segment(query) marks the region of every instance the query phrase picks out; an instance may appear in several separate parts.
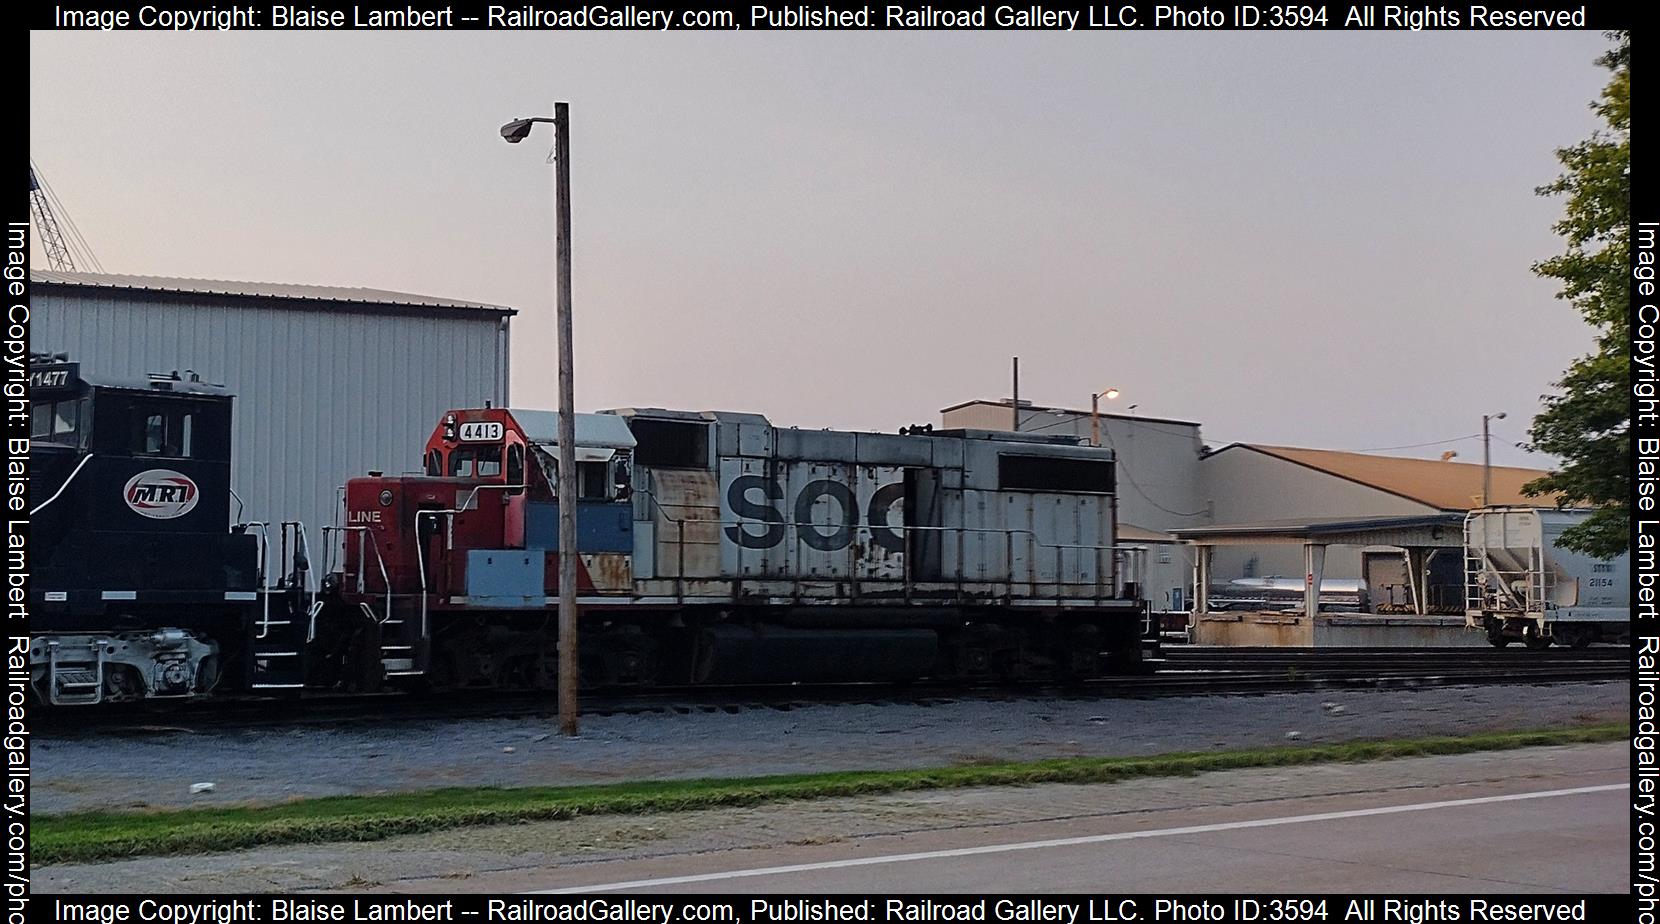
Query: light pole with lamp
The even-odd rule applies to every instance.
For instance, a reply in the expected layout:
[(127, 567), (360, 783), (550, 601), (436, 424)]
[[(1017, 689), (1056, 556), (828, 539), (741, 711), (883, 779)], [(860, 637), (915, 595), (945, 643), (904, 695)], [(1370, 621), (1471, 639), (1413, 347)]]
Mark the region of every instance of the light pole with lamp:
[(571, 289), (569, 138), (568, 102), (554, 102), (554, 118), (517, 119), (502, 126), (500, 133), (509, 144), (525, 140), (535, 123), (552, 123), (555, 136), (556, 285), (559, 406), (558, 435), (559, 580), (558, 621), (558, 710), (562, 734), (572, 738), (578, 734), (578, 628), (576, 603), (577, 579), (577, 478), (575, 448)]
[(1506, 412), (1500, 412), (1482, 416), (1483, 464), (1483, 489), (1481, 497), (1482, 506), (1490, 506), (1491, 484), (1490, 441), (1489, 420), (1501, 420), (1506, 418)]
[(1092, 426), (1091, 445), (1097, 447), (1101, 446), (1100, 437), (1100, 421), (1099, 402), (1102, 397), (1112, 400), (1118, 398), (1119, 392), (1116, 388), (1110, 388), (1098, 393), (1091, 393), (1091, 408)]

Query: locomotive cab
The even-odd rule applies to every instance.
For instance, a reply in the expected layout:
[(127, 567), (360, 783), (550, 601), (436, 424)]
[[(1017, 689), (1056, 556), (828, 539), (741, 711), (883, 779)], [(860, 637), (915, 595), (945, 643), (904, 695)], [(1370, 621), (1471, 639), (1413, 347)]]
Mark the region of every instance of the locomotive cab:
[(54, 704), (88, 704), (111, 700), (186, 697), (209, 692), (223, 670), (223, 649), (238, 647), (260, 579), (257, 537), (230, 530), (231, 394), (192, 375), (151, 376), (147, 381), (90, 380), (64, 356), (33, 356), (31, 364), (31, 519), (35, 545), (30, 598), (40, 628), (31, 639), (32, 680), (41, 699)]
[[(559, 586), (557, 415), (549, 411), (485, 408), (452, 410), (444, 414), (425, 445), (419, 474), (355, 478), (346, 483), (343, 568), (333, 583), (348, 612), (363, 612), (378, 625), (383, 677), (424, 677), (435, 670), (446, 684), (511, 685), (504, 666), (541, 647), (537, 630)], [(578, 592), (586, 597), (632, 594), (633, 525), (629, 460), (634, 441), (625, 423), (615, 416), (586, 414), (577, 417)], [(469, 614), (484, 610), (506, 615), (485, 629)], [(431, 656), (436, 639), (451, 655), (435, 666)], [(537, 664), (513, 668), (518, 676), (545, 670)]]
[[(483, 547), (557, 550), (558, 472), (557, 413), (536, 410), (487, 408), (448, 412), (430, 436), (423, 453), (424, 478), (410, 483), (432, 485), (432, 478), (454, 483), (458, 491), (456, 516), (488, 506), (502, 507), (500, 541), (492, 544), (492, 535), (474, 535)], [(609, 415), (579, 414), (576, 421), (577, 496), (579, 528), (579, 552), (632, 551), (631, 541), (618, 545), (629, 531), (631, 518), (626, 503), (632, 493), (629, 459), (634, 439), (625, 424)], [(439, 510), (436, 495), (424, 501), (424, 509)]]

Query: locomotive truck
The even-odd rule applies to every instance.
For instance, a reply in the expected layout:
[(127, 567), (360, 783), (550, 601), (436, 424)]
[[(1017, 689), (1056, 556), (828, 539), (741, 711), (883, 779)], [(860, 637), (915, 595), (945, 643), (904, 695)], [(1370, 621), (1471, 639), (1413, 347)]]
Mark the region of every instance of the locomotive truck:
[[(857, 680), (1074, 678), (1143, 669), (1158, 640), (1139, 592), (1142, 549), (1118, 544), (1113, 453), (1062, 437), (968, 430), (882, 434), (779, 428), (756, 414), (624, 409), (577, 416), (579, 607), (581, 680), (588, 686)], [(422, 452), (420, 473), (352, 478), (345, 484), (339, 522), (320, 527), (321, 568), (315, 567), (305, 524), (241, 522), (230, 480), (232, 396), (224, 389), (178, 373), (132, 382), (89, 378), (61, 355), (33, 361), (31, 660), (35, 692), (59, 705), (227, 694), (288, 695), (308, 688), (367, 691), (402, 685), (444, 689), (551, 687), (557, 672), (557, 414), (535, 410), (463, 407), (443, 414)]]

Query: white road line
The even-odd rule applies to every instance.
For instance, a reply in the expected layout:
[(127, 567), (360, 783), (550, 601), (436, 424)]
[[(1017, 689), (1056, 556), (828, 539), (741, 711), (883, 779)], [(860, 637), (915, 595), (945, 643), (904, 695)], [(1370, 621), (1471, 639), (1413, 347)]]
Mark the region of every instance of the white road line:
[(1373, 816), (1623, 790), (1629, 788), (1629, 783), (1612, 784), (1390, 806), (1253, 820), (1105, 834), (838, 860), (670, 877), (614, 882), (536, 891), (528, 894), (566, 894), (625, 890), (895, 863), (1103, 843), (1166, 836), (1186, 835)]

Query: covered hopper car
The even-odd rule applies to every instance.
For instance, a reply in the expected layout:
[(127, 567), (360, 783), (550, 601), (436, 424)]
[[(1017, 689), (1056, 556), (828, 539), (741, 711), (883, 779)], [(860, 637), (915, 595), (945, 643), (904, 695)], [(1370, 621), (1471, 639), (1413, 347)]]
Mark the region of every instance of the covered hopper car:
[(1560, 541), (1563, 531), (1591, 515), (1589, 510), (1522, 507), (1489, 507), (1470, 511), (1464, 523), (1466, 625), (1486, 632), (1488, 640), (1499, 648), (1519, 639), (1530, 648), (1545, 648), (1555, 643), (1579, 647), (1596, 642), (1629, 642), (1631, 630), (1630, 553), (1603, 560), (1564, 547)]

